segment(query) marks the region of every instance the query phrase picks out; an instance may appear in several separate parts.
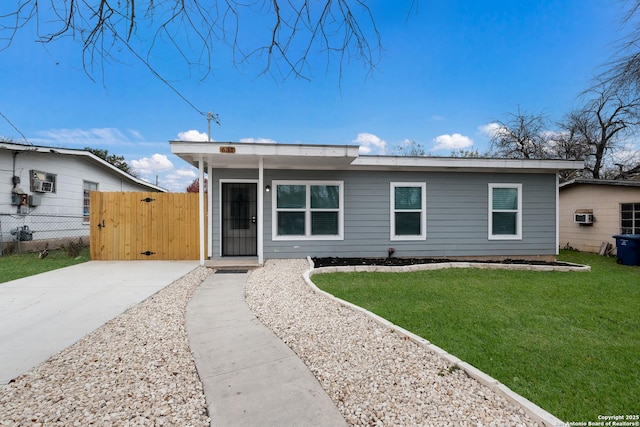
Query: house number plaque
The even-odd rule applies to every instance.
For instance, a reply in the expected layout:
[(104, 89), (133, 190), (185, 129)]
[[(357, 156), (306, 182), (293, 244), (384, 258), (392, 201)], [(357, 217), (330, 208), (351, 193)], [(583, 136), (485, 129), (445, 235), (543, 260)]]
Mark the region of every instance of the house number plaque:
[(234, 154), (236, 151), (235, 147), (225, 146), (223, 146), (219, 148), (219, 152), (221, 153), (225, 153)]

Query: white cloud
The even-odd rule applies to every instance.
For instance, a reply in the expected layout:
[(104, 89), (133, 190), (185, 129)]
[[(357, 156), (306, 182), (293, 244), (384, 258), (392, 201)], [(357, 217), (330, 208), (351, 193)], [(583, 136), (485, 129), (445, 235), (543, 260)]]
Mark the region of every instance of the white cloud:
[(434, 140), (435, 144), (434, 150), (455, 150), (467, 148), (473, 146), (473, 140), (466, 136), (462, 135), (458, 133), (455, 133), (451, 135), (446, 134), (438, 136)]
[(185, 169), (181, 168), (174, 171), (174, 173), (177, 177), (184, 178), (191, 178), (195, 179), (197, 176), (195, 169)]
[(145, 139), (140, 132), (134, 129), (128, 129), (128, 132), (135, 138), (141, 141), (145, 141), (143, 140)]
[(102, 147), (112, 145), (132, 144), (120, 129), (112, 128), (72, 129), (62, 128), (64, 129), (52, 129), (36, 132), (39, 137), (31, 139), (31, 142), (39, 144), (61, 146)]
[(245, 143), (253, 143), (272, 144), (277, 144), (277, 141), (267, 138), (254, 138), (250, 137), (252, 138), (241, 138), (238, 142)]
[(188, 131), (178, 133), (179, 140), (184, 141), (200, 142), (204, 142), (208, 141), (208, 134), (204, 132), (200, 132), (197, 130), (186, 130)]
[(198, 175), (196, 169), (192, 169), (180, 168), (182, 169), (177, 169), (167, 174), (160, 179), (160, 185), (170, 191), (179, 192), (185, 192), (187, 187), (196, 179)]
[(626, 143), (620, 150), (612, 154), (612, 158), (614, 163), (625, 164), (629, 168), (636, 165), (640, 162), (640, 149), (638, 149), (634, 143)]
[(359, 133), (357, 137), (352, 142), (359, 144), (359, 150), (360, 154), (381, 154), (381, 155), (386, 153), (387, 142), (375, 135), (370, 133)]
[(494, 122), (479, 126), (478, 129), (481, 133), (490, 138), (491, 138), (503, 127), (499, 124)]
[(173, 169), (173, 165), (166, 155), (156, 153), (151, 156), (151, 158), (144, 157), (144, 158), (137, 160), (131, 160), (130, 163), (132, 167), (135, 171), (141, 175), (145, 175), (154, 174), (161, 172), (165, 172)]

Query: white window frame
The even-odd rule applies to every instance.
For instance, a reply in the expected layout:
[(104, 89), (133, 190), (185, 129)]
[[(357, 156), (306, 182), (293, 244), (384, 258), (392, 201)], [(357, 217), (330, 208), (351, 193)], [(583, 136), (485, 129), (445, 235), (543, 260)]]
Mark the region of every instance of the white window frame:
[[(325, 181), (303, 180), (274, 180), (272, 183), (272, 241), (317, 240), (344, 240), (344, 181)], [(310, 187), (315, 185), (338, 186), (339, 188), (338, 227), (338, 235), (311, 235), (311, 212), (335, 212), (337, 209), (311, 209), (311, 194)], [(278, 185), (302, 185), (306, 186), (306, 204), (305, 208), (293, 209), (277, 209), (277, 201)], [(278, 211), (299, 211), (305, 213), (305, 235), (278, 235)]]
[[(426, 230), (426, 182), (390, 182), (390, 241), (426, 240), (427, 231)], [(395, 206), (395, 187), (416, 187), (421, 188), (421, 209), (409, 210), (402, 210), (396, 211)], [(395, 224), (395, 212), (420, 212), (420, 227), (421, 233), (418, 235), (396, 235)]]
[[(83, 207), (82, 205), (83, 211), (83, 224), (89, 224), (90, 222), (90, 208), (91, 210), (90, 201), (90, 192), (93, 191), (98, 191), (99, 185), (99, 183), (94, 182), (86, 180), (83, 180)], [(85, 197), (85, 191), (86, 191), (89, 190), (89, 199), (88, 197), (89, 202), (88, 209), (89, 215), (85, 217), (85, 212), (84, 214), (85, 206), (85, 200), (87, 200), (87, 197)], [(95, 190), (85, 188), (86, 183), (87, 184), (91, 184), (95, 186)]]
[[(522, 201), (522, 183), (488, 183), (488, 240), (522, 240), (522, 214), (523, 210)], [(517, 200), (518, 210), (493, 210), (493, 190), (497, 188), (514, 188), (518, 191)], [(505, 212), (516, 213), (516, 234), (510, 235), (493, 235), (493, 212)]]
[(623, 205), (631, 205), (632, 219), (631, 217), (632, 224), (631, 228), (632, 232), (631, 234), (640, 234), (640, 229), (635, 225), (638, 218), (640, 218), (640, 210), (635, 209), (635, 205), (640, 203), (638, 202), (624, 202), (620, 204), (619, 208), (620, 214), (620, 219), (619, 226), (620, 234), (624, 234), (627, 229), (626, 227), (623, 228), (622, 224), (623, 220), (622, 215), (623, 211), (622, 209)]

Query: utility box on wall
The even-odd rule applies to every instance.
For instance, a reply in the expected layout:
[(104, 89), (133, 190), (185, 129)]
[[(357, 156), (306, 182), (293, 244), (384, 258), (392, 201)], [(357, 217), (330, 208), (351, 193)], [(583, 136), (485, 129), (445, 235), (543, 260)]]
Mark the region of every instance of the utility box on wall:
[(41, 202), (42, 196), (38, 194), (31, 194), (33, 195), (29, 195), (29, 197), (28, 202), (29, 206), (34, 207), (40, 206)]
[(16, 193), (12, 193), (11, 196), (11, 204), (14, 205), (22, 206), (23, 205), (27, 205), (28, 201), (28, 195), (26, 194)]

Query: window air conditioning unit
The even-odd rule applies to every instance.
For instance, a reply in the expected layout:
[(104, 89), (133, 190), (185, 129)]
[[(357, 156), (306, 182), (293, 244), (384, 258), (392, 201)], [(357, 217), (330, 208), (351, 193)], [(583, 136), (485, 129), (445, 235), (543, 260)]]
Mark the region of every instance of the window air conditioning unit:
[(593, 214), (589, 213), (575, 213), (574, 216), (574, 222), (580, 224), (593, 224)]
[(53, 190), (53, 184), (52, 182), (44, 181), (36, 181), (34, 187), (34, 191), (43, 193), (52, 192)]

